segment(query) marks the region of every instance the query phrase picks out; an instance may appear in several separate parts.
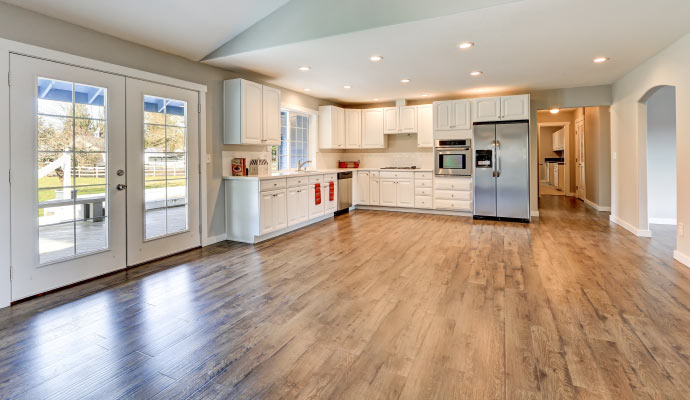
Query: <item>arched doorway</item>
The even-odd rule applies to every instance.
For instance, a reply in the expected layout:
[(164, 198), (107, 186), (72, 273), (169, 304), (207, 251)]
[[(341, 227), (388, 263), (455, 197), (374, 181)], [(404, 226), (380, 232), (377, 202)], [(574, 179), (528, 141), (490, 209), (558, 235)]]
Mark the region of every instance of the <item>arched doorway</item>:
[(641, 149), (644, 153), (644, 165), (640, 165), (640, 229), (646, 229), (656, 236), (667, 238), (669, 247), (675, 247), (675, 235), (677, 220), (677, 187), (676, 164), (676, 95), (674, 86), (662, 85), (651, 89), (640, 99), (641, 119), (640, 124), (641, 140)]

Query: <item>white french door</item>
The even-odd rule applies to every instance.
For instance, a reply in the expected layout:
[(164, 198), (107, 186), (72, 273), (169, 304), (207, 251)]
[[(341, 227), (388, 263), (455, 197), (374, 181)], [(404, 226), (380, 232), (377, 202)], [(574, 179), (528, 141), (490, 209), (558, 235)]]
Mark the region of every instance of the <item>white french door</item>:
[(198, 92), (142, 81), (108, 73), (25, 56), (12, 54), (10, 58), (11, 196), (11, 229), (12, 301), (17, 300), (195, 247), (200, 246), (199, 199)]
[(11, 84), (10, 88), (11, 164), (12, 299), (16, 300), (124, 268), (126, 263), (125, 245), (126, 198), (123, 189), (125, 162), (125, 77), (19, 55), (12, 54), (10, 58)]
[(200, 246), (199, 198), (198, 92), (129, 78), (127, 82), (127, 225), (127, 264), (131, 266), (196, 247)]

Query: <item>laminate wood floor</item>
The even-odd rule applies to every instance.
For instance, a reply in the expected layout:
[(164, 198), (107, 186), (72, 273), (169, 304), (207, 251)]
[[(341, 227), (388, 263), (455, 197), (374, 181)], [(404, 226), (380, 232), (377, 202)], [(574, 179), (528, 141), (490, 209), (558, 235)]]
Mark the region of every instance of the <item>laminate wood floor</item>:
[(459, 217), (367, 211), (357, 211), (255, 246), (227, 242), (199, 249), (15, 305), (0, 312), (0, 398), (55, 399), (108, 398), (415, 399), (634, 399), (638, 398), (681, 399), (690, 397), (690, 270), (671, 259), (672, 247), (655, 239), (641, 239), (608, 222), (608, 214), (595, 212), (574, 199), (553, 196), (542, 198), (541, 218), (529, 225), (480, 221)]

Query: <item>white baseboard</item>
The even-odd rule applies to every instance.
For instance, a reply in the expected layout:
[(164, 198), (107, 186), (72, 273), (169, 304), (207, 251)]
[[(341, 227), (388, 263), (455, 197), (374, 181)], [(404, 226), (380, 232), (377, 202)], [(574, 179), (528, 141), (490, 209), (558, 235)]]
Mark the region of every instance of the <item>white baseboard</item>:
[(220, 234), (222, 235), (209, 236), (205, 238), (206, 239), (202, 241), (202, 247), (204, 247), (223, 241), (225, 241), (227, 237), (226, 234)]
[(387, 207), (385, 206), (359, 205), (355, 205), (354, 209), (368, 210), (387, 211), (391, 212), (414, 213), (432, 214), (439, 215), (462, 216), (469, 217), (473, 216), (472, 212), (465, 212), (457, 211), (432, 209), (410, 208)]
[(651, 230), (644, 230), (638, 229), (633, 226), (625, 221), (613, 215), (610, 215), (610, 220), (616, 224), (622, 227), (639, 237), (651, 237)]
[(534, 217), (539, 217), (540, 215), (539, 211), (531, 211), (531, 216)]
[(677, 225), (677, 219), (673, 218), (649, 218), (649, 222), (650, 224), (671, 225)]
[(256, 236), (252, 239), (254, 244), (262, 242), (282, 235), (302, 228), (327, 219), (332, 219), (335, 213), (331, 212), (326, 214), (295, 225), (284, 228), (277, 231), (271, 232), (262, 236)]
[(684, 254), (677, 250), (675, 250), (673, 254), (674, 258), (674, 259), (683, 264), (687, 267), (690, 267), (690, 256)]
[(600, 212), (609, 212), (611, 211), (611, 207), (609, 206), (601, 206), (587, 199), (583, 199), (584, 203), (589, 206)]

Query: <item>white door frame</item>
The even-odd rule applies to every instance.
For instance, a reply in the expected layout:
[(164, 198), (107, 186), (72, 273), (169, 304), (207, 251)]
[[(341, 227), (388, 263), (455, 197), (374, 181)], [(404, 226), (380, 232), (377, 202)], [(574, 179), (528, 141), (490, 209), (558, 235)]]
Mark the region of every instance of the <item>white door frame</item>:
[[(581, 124), (583, 128), (582, 133), (582, 146), (583, 144), (582, 153), (582, 157), (584, 160), (584, 170), (582, 174), (581, 178), (583, 185), (582, 190), (582, 197), (580, 197), (578, 192), (578, 188), (576, 188), (575, 196), (580, 199), (586, 202), (587, 187), (586, 174), (586, 161), (584, 143), (586, 139), (585, 134), (585, 122), (584, 118), (580, 118), (575, 121), (575, 130), (576, 136), (575, 149), (576, 155), (578, 150), (577, 149), (580, 144), (578, 139), (576, 130), (578, 125)], [(580, 167), (576, 164), (576, 179), (577, 181), (577, 176), (580, 172), (577, 170)]]
[(201, 171), (200, 182), (200, 220), (202, 232), (201, 246), (209, 245), (214, 239), (208, 237), (207, 225), (206, 178), (207, 174), (206, 155), (206, 98), (207, 86), (131, 68), (108, 63), (10, 40), (0, 38), (0, 78), (8, 77), (7, 84), (0, 84), (0, 150), (0, 175), (0, 308), (9, 306), (11, 302), (11, 264), (10, 243), (11, 237), (10, 214), (10, 186), (9, 182), (10, 160), (10, 145), (9, 85), (11, 80), (9, 74), (9, 59), (10, 53), (19, 54), (119, 75), (174, 86), (199, 92), (199, 103), (201, 107), (201, 112), (199, 116), (199, 142)]
[[(569, 171), (572, 160), (570, 160), (570, 122), (554, 122), (550, 123), (538, 123), (538, 135), (541, 136), (541, 127), (563, 127), (565, 131), (565, 139), (564, 160), (566, 169), (566, 173), (564, 173), (565, 181), (565, 188), (564, 192), (566, 196), (573, 196), (573, 194), (570, 190), (570, 171)], [(539, 161), (541, 160), (537, 156), (537, 171), (539, 168)]]

